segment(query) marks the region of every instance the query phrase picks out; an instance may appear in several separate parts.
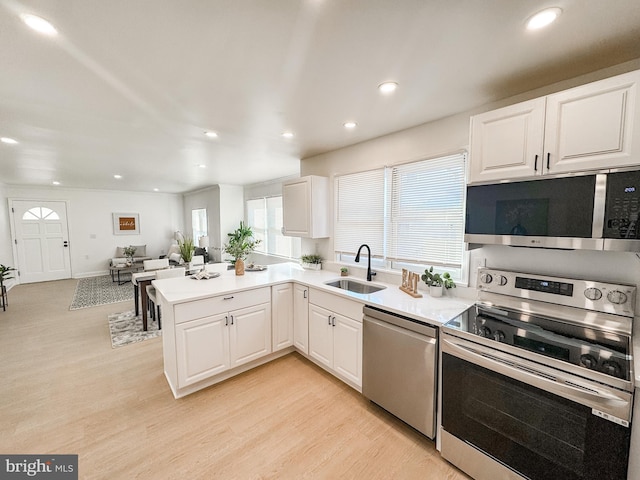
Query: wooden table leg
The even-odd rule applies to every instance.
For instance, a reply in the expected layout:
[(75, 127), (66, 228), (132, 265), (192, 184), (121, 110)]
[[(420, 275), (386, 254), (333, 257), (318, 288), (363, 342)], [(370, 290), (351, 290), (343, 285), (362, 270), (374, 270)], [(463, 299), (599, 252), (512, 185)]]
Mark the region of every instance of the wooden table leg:
[(137, 283), (134, 283), (134, 296), (135, 312), (135, 316), (139, 316), (139, 287)]
[(146, 290), (146, 286), (152, 282), (149, 280), (139, 281), (138, 282), (140, 290), (141, 304), (142, 314), (143, 330), (147, 332), (147, 318), (148, 302), (148, 298)]

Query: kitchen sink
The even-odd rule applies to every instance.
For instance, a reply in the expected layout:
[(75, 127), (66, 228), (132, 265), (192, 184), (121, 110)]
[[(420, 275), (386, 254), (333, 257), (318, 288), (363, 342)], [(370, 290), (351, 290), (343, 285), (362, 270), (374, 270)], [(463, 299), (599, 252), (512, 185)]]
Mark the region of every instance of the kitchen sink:
[(365, 283), (360, 282), (348, 279), (341, 279), (329, 282), (325, 282), (326, 285), (345, 290), (355, 293), (362, 294), (370, 294), (384, 289), (387, 287)]

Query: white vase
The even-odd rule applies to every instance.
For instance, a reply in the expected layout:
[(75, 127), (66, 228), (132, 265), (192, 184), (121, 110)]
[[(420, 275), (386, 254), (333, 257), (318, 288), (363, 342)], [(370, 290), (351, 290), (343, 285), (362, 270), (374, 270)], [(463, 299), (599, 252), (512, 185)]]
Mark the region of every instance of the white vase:
[(444, 285), (436, 286), (432, 285), (429, 287), (430, 295), (433, 297), (442, 297), (444, 289)]
[(303, 262), (302, 261), (302, 266), (304, 269), (313, 270), (321, 270), (321, 268), (322, 264), (320, 263), (314, 264)]

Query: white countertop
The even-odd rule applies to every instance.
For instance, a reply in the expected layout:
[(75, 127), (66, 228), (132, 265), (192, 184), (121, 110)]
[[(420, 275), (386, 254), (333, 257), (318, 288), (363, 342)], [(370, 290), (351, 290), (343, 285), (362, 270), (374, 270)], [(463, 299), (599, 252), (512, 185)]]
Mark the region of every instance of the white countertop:
[(206, 280), (196, 280), (189, 277), (154, 280), (153, 284), (169, 304), (176, 304), (224, 294), (287, 282), (295, 282), (326, 291), (361, 303), (380, 307), (386, 310), (435, 324), (443, 324), (458, 315), (475, 302), (472, 300), (446, 296), (435, 298), (423, 293), (423, 298), (414, 298), (400, 290), (398, 285), (379, 282), (370, 283), (387, 287), (375, 293), (364, 295), (325, 285), (324, 282), (340, 279), (351, 278), (359, 282), (368, 283), (364, 280), (351, 277), (342, 277), (337, 273), (323, 270), (317, 271), (304, 270), (299, 264), (291, 263), (268, 265), (267, 270), (256, 272), (246, 272), (241, 276), (236, 276), (233, 270), (222, 272), (220, 276)]

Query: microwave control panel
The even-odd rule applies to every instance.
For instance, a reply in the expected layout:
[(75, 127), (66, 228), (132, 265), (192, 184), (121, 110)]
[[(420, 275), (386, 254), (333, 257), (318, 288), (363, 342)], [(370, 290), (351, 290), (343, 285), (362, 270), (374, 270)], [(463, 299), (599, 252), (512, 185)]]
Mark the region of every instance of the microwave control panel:
[(633, 171), (629, 172), (619, 172), (607, 174), (607, 190), (605, 211), (604, 234), (604, 238), (623, 239), (640, 239), (640, 227), (638, 224), (638, 218), (640, 214), (640, 171)]

